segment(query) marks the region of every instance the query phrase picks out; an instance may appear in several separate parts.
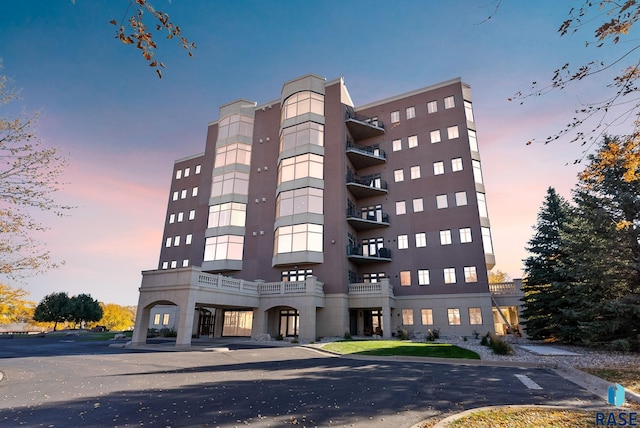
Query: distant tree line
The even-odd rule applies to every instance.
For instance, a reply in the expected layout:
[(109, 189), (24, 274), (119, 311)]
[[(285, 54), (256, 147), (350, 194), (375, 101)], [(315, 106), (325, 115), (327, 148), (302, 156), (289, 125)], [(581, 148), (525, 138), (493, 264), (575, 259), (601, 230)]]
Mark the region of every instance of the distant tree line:
[(572, 203), (561, 197), (553, 188), (549, 188), (538, 217), (534, 235), (528, 243), (529, 258), (525, 259), (524, 298), (524, 315), (527, 334), (534, 339), (547, 339), (590, 346), (602, 346), (621, 351), (640, 350), (640, 180), (629, 176), (626, 163), (628, 146), (624, 141), (606, 137), (596, 153), (588, 157), (589, 165), (579, 176), (579, 181), (572, 193)]

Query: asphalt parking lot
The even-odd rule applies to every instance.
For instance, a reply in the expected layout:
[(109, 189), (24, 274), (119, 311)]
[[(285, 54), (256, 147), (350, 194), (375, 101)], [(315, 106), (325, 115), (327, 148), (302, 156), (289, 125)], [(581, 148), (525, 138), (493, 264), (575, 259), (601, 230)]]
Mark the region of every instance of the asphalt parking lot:
[[(304, 347), (269, 347), (249, 342), (236, 342), (180, 352), (168, 347), (164, 350), (144, 351), (109, 346), (113, 341), (85, 341), (72, 337), (7, 339), (0, 340), (0, 370), (4, 375), (0, 385), (0, 426), (96, 427), (115, 426), (210, 427), (228, 427), (249, 425), (257, 427), (299, 425), (304, 426), (409, 427), (430, 416), (485, 406), (507, 404), (537, 404), (591, 407), (603, 406), (598, 398), (548, 369), (491, 367), (395, 361), (361, 360), (337, 357)], [(539, 388), (523, 382), (523, 375)]]

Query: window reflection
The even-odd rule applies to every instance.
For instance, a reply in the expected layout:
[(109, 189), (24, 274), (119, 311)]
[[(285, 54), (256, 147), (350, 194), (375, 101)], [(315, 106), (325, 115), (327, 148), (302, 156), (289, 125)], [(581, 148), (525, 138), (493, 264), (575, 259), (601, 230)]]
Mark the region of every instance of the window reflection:
[(323, 179), (323, 157), (315, 154), (304, 154), (298, 156), (282, 160), (279, 165), (278, 178), (278, 184), (297, 179), (311, 177), (321, 179)]
[(216, 148), (215, 168), (222, 167), (222, 166), (235, 164), (250, 165), (251, 155), (251, 145), (239, 143), (235, 143)]
[(282, 192), (277, 199), (276, 218), (297, 214), (308, 213), (323, 214), (323, 190), (309, 187)]
[(241, 203), (225, 203), (223, 204), (214, 205), (209, 207), (208, 228), (227, 226), (238, 226), (243, 227), (245, 226), (246, 212), (246, 205)]
[(301, 124), (285, 128), (282, 132), (280, 140), (280, 151), (282, 151), (309, 144), (323, 146), (324, 126), (313, 122), (306, 122)]
[(308, 113), (314, 113), (320, 115), (324, 115), (324, 96), (310, 91), (304, 91), (292, 95), (283, 103), (281, 115), (281, 120), (284, 121), (284, 120)]
[(275, 236), (275, 253), (278, 254), (302, 251), (309, 251), (322, 252), (323, 225), (314, 224), (298, 224), (296, 225), (279, 227), (276, 231)]
[(242, 260), (244, 236), (226, 235), (219, 236), (206, 238), (204, 257), (204, 261), (225, 260)]

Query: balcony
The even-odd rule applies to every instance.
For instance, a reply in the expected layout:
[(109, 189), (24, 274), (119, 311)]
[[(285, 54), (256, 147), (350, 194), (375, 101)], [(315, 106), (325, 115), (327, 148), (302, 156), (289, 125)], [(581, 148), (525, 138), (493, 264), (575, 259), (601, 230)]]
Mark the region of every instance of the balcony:
[(380, 178), (380, 174), (365, 176), (357, 176), (350, 171), (347, 175), (346, 182), (347, 180), (347, 187), (354, 197), (358, 199), (376, 196), (386, 195), (388, 192), (387, 187), (387, 183)]
[(382, 135), (384, 135), (385, 131), (383, 122), (378, 120), (375, 118), (371, 118), (357, 113), (350, 108), (347, 108), (345, 114), (345, 122), (352, 137), (357, 141), (366, 139)]
[(362, 251), (364, 250), (362, 246), (348, 246), (347, 251), (348, 259), (352, 262), (356, 264), (383, 263), (387, 263), (392, 261), (391, 257), (391, 253), (389, 249), (384, 247), (377, 250), (376, 254), (368, 254), (368, 251)]
[(348, 140), (346, 146), (346, 154), (354, 168), (359, 169), (384, 164), (386, 161), (386, 153), (377, 146), (364, 146), (355, 144), (353, 141)]
[(386, 227), (389, 227), (389, 215), (380, 211), (361, 211), (349, 210), (347, 213), (347, 221), (355, 230), (360, 231)]

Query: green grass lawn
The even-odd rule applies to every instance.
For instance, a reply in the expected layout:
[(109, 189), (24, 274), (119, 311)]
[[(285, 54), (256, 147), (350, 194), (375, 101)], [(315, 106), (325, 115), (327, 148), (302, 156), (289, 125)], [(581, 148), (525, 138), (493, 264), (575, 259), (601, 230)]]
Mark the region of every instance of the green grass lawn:
[(323, 346), (324, 349), (341, 354), (348, 354), (378, 356), (403, 356), (424, 357), (447, 358), (480, 359), (477, 353), (450, 344), (438, 343), (421, 343), (393, 340), (355, 340), (353, 341), (344, 341), (329, 343)]

